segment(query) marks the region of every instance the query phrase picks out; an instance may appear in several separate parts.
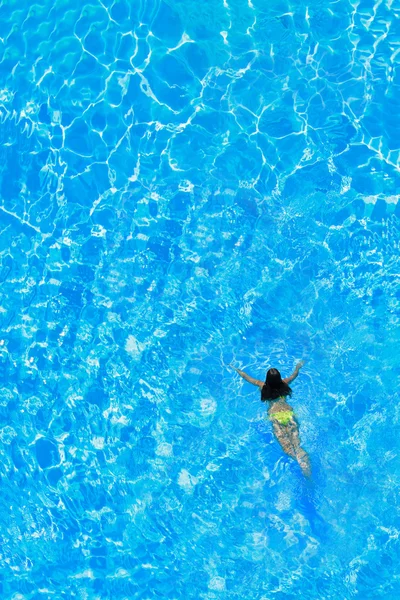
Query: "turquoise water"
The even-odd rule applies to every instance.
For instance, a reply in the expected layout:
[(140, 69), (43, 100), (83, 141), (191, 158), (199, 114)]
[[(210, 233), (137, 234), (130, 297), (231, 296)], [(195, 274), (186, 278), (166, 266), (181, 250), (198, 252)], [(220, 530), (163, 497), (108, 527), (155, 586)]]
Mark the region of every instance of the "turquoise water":
[[(107, 0), (37, 2), (7, 0), (0, 5), (0, 279), (1, 355), (0, 434), (0, 597), (6, 599), (169, 599), (326, 600), (399, 599), (399, 382), (400, 46), (400, 7), (398, 2), (300, 2), (245, 0), (114, 2)], [(292, 390), (303, 443), (313, 460), (313, 482), (305, 482), (296, 463), (285, 457), (273, 436), (257, 391), (225, 366), (231, 362), (260, 379), (271, 365), (288, 375), (300, 358), (308, 360)]]

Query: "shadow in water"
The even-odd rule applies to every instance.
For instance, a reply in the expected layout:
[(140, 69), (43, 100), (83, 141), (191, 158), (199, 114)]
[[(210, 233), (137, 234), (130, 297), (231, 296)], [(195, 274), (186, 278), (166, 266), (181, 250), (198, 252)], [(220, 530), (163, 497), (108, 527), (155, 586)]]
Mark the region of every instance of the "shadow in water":
[(310, 524), (311, 531), (318, 541), (325, 543), (329, 541), (330, 536), (333, 532), (332, 526), (324, 518), (321, 513), (324, 505), (324, 497), (323, 493), (325, 476), (321, 465), (317, 458), (313, 456), (312, 467), (312, 477), (309, 481), (300, 475), (296, 476), (296, 486), (294, 492), (294, 504), (293, 508), (298, 510)]

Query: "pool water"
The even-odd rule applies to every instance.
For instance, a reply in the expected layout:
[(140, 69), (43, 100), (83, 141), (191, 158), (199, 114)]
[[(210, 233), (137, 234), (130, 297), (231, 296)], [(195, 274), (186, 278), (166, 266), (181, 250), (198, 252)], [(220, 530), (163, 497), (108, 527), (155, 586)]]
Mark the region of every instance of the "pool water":
[[(84, 600), (167, 599), (309, 600), (396, 599), (400, 597), (399, 435), (400, 199), (400, 10), (397, 0), (348, 2), (232, 0), (48, 1), (6, 0), (0, 5), (0, 281), (1, 422), (0, 427), (0, 598), (18, 600), (76, 598)], [(293, 405), (299, 419), (302, 441), (312, 460), (313, 480), (305, 482), (297, 464), (280, 451), (257, 391), (227, 366), (232, 363), (260, 380), (271, 365), (288, 376), (299, 359), (308, 361), (293, 385)]]

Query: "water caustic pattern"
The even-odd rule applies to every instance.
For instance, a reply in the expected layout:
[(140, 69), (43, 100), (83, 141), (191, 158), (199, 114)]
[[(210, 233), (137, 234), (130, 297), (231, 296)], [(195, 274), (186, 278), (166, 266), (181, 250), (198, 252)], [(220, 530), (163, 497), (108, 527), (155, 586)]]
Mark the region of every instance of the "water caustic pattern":
[[(399, 376), (400, 46), (400, 6), (397, 1), (323, 2), (241, 0), (117, 2), (107, 0), (36, 2), (5, 0), (0, 4), (0, 280), (1, 353), (0, 436), (0, 597), (6, 599), (243, 599), (254, 600), (399, 598)], [(313, 483), (305, 483), (295, 463), (281, 454), (256, 391), (223, 366), (232, 361), (260, 379), (271, 364), (287, 375), (298, 358), (309, 359), (294, 387), (293, 403), (300, 422), (302, 442), (313, 460)]]

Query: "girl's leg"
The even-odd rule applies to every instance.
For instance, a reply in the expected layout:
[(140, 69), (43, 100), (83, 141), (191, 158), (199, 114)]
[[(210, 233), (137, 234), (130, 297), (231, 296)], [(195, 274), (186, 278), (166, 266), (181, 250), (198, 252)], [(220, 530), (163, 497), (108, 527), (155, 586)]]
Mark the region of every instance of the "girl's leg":
[(281, 425), (274, 420), (273, 425), (274, 433), (284, 452), (297, 461), (304, 475), (307, 477), (311, 477), (311, 465), (308, 455), (300, 445), (299, 431), (297, 423), (293, 421), (286, 425)]
[(305, 450), (301, 448), (300, 448), (296, 458), (298, 463), (300, 466), (303, 473), (307, 478), (311, 478), (311, 464), (309, 456)]
[(284, 452), (296, 460), (296, 454), (295, 449), (293, 446), (292, 441), (286, 426), (281, 425), (274, 420), (273, 427), (274, 433)]
[(299, 433), (299, 429), (298, 425), (296, 421), (292, 420), (292, 422), (287, 425), (289, 435), (295, 452), (295, 456), (298, 463), (302, 470), (303, 474), (307, 477), (311, 477), (311, 466), (309, 457), (307, 453), (301, 446)]

